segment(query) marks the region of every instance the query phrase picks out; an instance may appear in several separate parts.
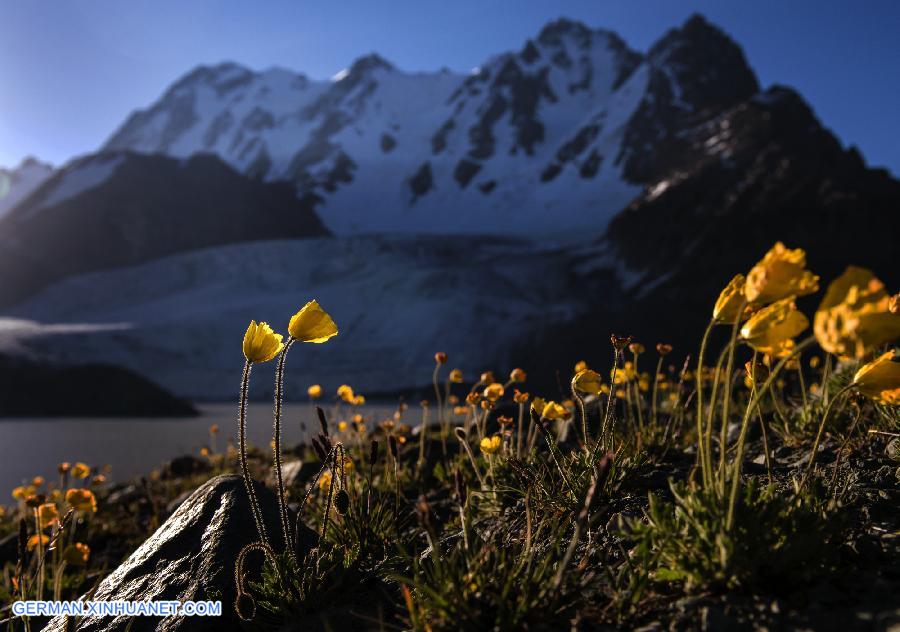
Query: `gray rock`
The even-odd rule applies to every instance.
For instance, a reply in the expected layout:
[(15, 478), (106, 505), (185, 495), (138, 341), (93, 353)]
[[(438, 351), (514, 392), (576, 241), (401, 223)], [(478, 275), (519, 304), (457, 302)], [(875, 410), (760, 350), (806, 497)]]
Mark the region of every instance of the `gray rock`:
[[(235, 559), (242, 547), (258, 539), (242, 478), (235, 475), (222, 475), (209, 480), (186, 499), (169, 519), (124, 562), (100, 583), (92, 599), (108, 601), (121, 600), (221, 600), (222, 617), (174, 617), (85, 617), (68, 628), (62, 616), (52, 620), (44, 631), (61, 632), (65, 630), (94, 631), (195, 631), (237, 629), (240, 624), (233, 607), (236, 592), (234, 582)], [(257, 483), (256, 490), (270, 537), (277, 546), (281, 538), (275, 494)], [(303, 542), (315, 542), (315, 534), (304, 526)]]

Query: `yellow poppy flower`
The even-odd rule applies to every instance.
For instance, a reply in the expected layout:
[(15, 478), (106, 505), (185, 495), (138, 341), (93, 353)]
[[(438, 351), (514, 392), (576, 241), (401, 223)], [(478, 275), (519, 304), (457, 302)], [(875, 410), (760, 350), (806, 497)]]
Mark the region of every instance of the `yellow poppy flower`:
[(321, 396), (323, 391), (321, 385), (315, 384), (308, 387), (307, 391), (308, 395), (311, 399), (319, 399)]
[(455, 383), (463, 383), (463, 375), (461, 369), (453, 369), (450, 373), (448, 378), (450, 382)]
[(90, 474), (90, 469), (88, 465), (84, 463), (80, 462), (76, 462), (71, 469), (71, 476), (76, 479), (83, 479), (87, 478)]
[(502, 384), (498, 383), (493, 383), (486, 387), (483, 392), (483, 395), (485, 399), (492, 403), (497, 401), (503, 397), (505, 390)]
[(878, 347), (900, 337), (900, 314), (890, 313), (890, 298), (883, 283), (867, 269), (851, 266), (830, 284), (814, 318), (814, 332), (821, 348), (844, 359), (862, 358)]
[(62, 555), (63, 560), (68, 564), (75, 566), (84, 566), (87, 564), (90, 554), (90, 549), (88, 545), (81, 543), (74, 543), (65, 548)]
[(552, 401), (548, 401), (544, 407), (541, 416), (544, 418), (552, 420), (566, 419), (569, 415), (569, 411), (564, 406)]
[(895, 349), (883, 354), (876, 359), (862, 366), (855, 374), (853, 384), (860, 393), (878, 402), (896, 406), (900, 406), (900, 354)]
[(43, 485), (45, 481), (44, 477), (42, 476), (35, 476), (32, 480), (32, 485), (35, 487), (39, 487)]
[(492, 371), (486, 371), (481, 374), (480, 379), (480, 383), (488, 385), (493, 383), (496, 381), (494, 375)]
[(788, 354), (794, 345), (793, 338), (808, 327), (809, 322), (805, 315), (796, 309), (793, 298), (788, 298), (776, 302), (762, 309), (753, 315), (741, 328), (741, 338), (757, 351), (776, 357), (782, 357)]
[(818, 277), (806, 269), (806, 252), (802, 249), (787, 249), (782, 242), (777, 242), (755, 266), (748, 273), (744, 292), (749, 302), (767, 304), (787, 298), (811, 294), (818, 290)]
[(347, 422), (342, 420), (343, 421), (339, 421), (337, 426), (338, 430), (338, 431), (342, 433), (346, 431), (348, 427), (348, 423)]
[(263, 363), (272, 359), (283, 349), (282, 335), (275, 333), (267, 323), (251, 321), (246, 331), (243, 342), (243, 352), (247, 360), (252, 363)]
[(85, 489), (71, 489), (66, 492), (66, 502), (72, 507), (77, 510), (83, 511), (96, 512), (97, 508), (96, 498), (91, 490)]
[(289, 320), (288, 332), (293, 338), (302, 342), (322, 344), (332, 337), (338, 334), (338, 329), (331, 316), (324, 311), (315, 300), (309, 302)]
[(342, 384), (344, 385), (339, 386), (336, 392), (338, 397), (342, 400), (348, 403), (352, 403), (354, 397), (353, 388), (346, 384)]
[(495, 435), (490, 437), (484, 437), (479, 444), (481, 451), (486, 454), (491, 454), (495, 453), (500, 449), (502, 442), (500, 436)]
[(589, 368), (587, 364), (583, 359), (575, 364), (573, 374), (576, 374), (580, 372)]
[(544, 408), (546, 405), (546, 400), (541, 397), (534, 397), (532, 401), (532, 409), (540, 416), (543, 412)]
[(510, 381), (512, 382), (521, 383), (525, 382), (527, 378), (527, 374), (522, 368), (516, 368), (511, 371), (510, 376)]
[(23, 500), (34, 493), (34, 490), (32, 488), (24, 486), (19, 486), (14, 488), (12, 492), (12, 498), (19, 500)]
[(36, 534), (30, 537), (27, 542), (27, 548), (29, 551), (34, 549), (38, 544), (39, 540), (42, 548), (48, 544), (50, 540), (49, 536), (42, 534), (39, 536)]
[(354, 406), (360, 406), (365, 404), (366, 400), (364, 396), (360, 394), (356, 394), (353, 398), (352, 402), (349, 402)]
[(516, 403), (522, 404), (527, 403), (529, 397), (529, 393), (519, 391), (518, 389), (514, 389), (513, 400)]
[(598, 373), (590, 369), (585, 369), (576, 374), (572, 381), (573, 387), (578, 391), (595, 395), (598, 395), (601, 391), (602, 378)]
[(50, 525), (57, 521), (59, 517), (58, 511), (56, 505), (52, 503), (44, 503), (37, 510), (41, 525), (45, 527)]
[(744, 292), (746, 284), (746, 279), (743, 274), (739, 274), (734, 277), (722, 291), (719, 296), (715, 304), (713, 312), (713, 317), (716, 323), (725, 324), (732, 324), (741, 317), (742, 313), (741, 307), (745, 302), (745, 296)]
[(326, 490), (330, 487), (332, 479), (332, 475), (330, 471), (325, 471), (319, 478), (318, 482), (318, 486), (320, 490)]

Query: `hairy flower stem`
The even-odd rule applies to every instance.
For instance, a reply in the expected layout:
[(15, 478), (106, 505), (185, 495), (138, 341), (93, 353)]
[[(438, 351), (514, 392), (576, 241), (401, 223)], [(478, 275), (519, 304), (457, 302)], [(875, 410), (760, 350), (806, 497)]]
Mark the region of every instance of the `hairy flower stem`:
[(576, 390), (573, 377), (571, 388), (571, 393), (574, 399), (578, 404), (581, 417), (581, 438), (583, 443), (583, 447), (586, 453), (589, 454), (590, 450), (588, 443), (589, 440), (587, 426), (586, 410), (583, 397)]
[(861, 408), (857, 406), (855, 418), (847, 435), (839, 450), (835, 461), (833, 474), (829, 487), (829, 496), (834, 497), (836, 489), (837, 478), (842, 458), (843, 455), (851, 439), (855, 432), (857, 425), (860, 420), (862, 412)]
[(240, 393), (238, 422), (239, 430), (239, 454), (242, 476), (244, 480), (253, 517), (261, 542), (268, 543), (268, 538), (259, 503), (255, 493), (247, 462), (246, 429), (246, 417), (249, 381), (252, 367), (251, 361), (246, 361), (243, 372)]
[(733, 525), (738, 490), (740, 482), (745, 441), (751, 415), (758, 405), (763, 393), (769, 388), (786, 363), (815, 341), (815, 337), (809, 337), (797, 345), (789, 355), (781, 359), (771, 371), (764, 385), (753, 393), (745, 410), (736, 447), (736, 453), (732, 468), (732, 478), (728, 510), (726, 520), (726, 530), (730, 531)]
[(556, 452), (558, 449), (552, 436), (547, 428), (543, 424), (543, 418), (538, 419), (533, 419), (533, 421), (538, 427), (538, 429), (544, 437), (548, 447), (551, 456), (566, 486), (575, 498), (575, 493), (574, 488), (568, 478), (559, 460), (558, 460)]
[(466, 453), (472, 466), (477, 478), (478, 478), (481, 489), (484, 490), (487, 488), (486, 484), (478, 466), (477, 461), (473, 452), (464, 433), (457, 432), (457, 437), (462, 447)]
[(596, 443), (592, 456), (593, 461), (602, 447), (605, 451), (613, 446), (607, 446), (607, 441), (609, 438), (611, 444), (611, 438), (606, 434), (613, 431), (609, 426), (615, 398), (615, 382), (619, 357), (619, 350), (614, 347), (614, 362), (611, 374), (610, 389), (607, 398), (607, 403), (601, 428), (600, 440)]
[(651, 414), (651, 422), (655, 430), (658, 422), (657, 413), (658, 388), (659, 376), (661, 372), (663, 363), (663, 356), (660, 356), (655, 371), (652, 391)]
[(296, 339), (289, 336), (278, 358), (275, 379), (273, 436), (274, 467), (276, 476), (277, 494), (284, 541), (286, 550), (290, 551), (293, 557), (294, 553), (290, 545), (290, 533), (288, 525), (288, 516), (283, 479), (281, 457), (281, 419), (283, 396), (284, 372), (287, 354)]
[(442, 454), (445, 459), (447, 455), (446, 440), (447, 429), (445, 426), (441, 392), (439, 386), (438, 379), (441, 363), (436, 361), (432, 377), (432, 382), (435, 394), (438, 413), (438, 425), (440, 429), (441, 438)]
[(715, 324), (715, 320), (711, 319), (706, 329), (702, 338), (695, 377), (695, 389), (697, 402), (696, 429), (698, 438), (697, 441), (697, 464), (700, 469), (703, 479), (705, 485), (707, 481), (706, 462), (704, 453), (703, 428), (703, 385), (702, 378), (703, 364), (709, 337)]
[[(729, 417), (731, 400), (732, 398), (734, 357), (737, 344), (738, 333), (740, 325), (740, 318), (736, 318), (732, 326), (732, 330), (728, 347), (728, 356), (724, 378), (725, 388), (723, 393), (722, 412), (722, 421), (723, 433), (726, 439), (720, 449), (725, 453), (727, 440), (727, 428)], [(707, 451), (705, 455), (707, 459), (709, 480), (711, 485), (713, 481), (712, 462), (711, 454)], [(741, 304), (737, 314), (742, 314), (747, 304), (746, 298)], [(715, 407), (715, 401), (711, 401), (711, 407)]]
[(797, 496), (802, 491), (813, 471), (819, 445), (825, 428), (826, 422), (835, 403), (840, 400), (842, 395), (855, 385), (851, 382), (842, 388), (834, 396), (827, 405), (823, 414), (812, 449), (806, 471), (797, 490)]
[(524, 402), (519, 402), (518, 421), (518, 425), (516, 437), (516, 458), (522, 458), (523, 440), (524, 415), (525, 411), (525, 406)]

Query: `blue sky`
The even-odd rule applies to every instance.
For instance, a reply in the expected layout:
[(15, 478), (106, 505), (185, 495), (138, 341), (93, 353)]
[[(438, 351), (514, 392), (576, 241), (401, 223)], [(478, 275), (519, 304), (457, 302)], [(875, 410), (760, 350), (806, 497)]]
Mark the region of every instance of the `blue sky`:
[(562, 15), (616, 31), (634, 48), (644, 50), (667, 29), (677, 25), (697, 10), (722, 27), (740, 43), (764, 85), (779, 83), (795, 86), (845, 144), (857, 144), (869, 163), (900, 174), (897, 114), (900, 110), (900, 2), (888, 1), (652, 0), (473, 0), (446, 2), (430, 0), (253, 1), (211, 0), (86, 0), (65, 2), (45, 0), (0, 0), (0, 166), (12, 166), (29, 154), (58, 164), (73, 156), (95, 150), (133, 109), (147, 105), (178, 77), (197, 64), (233, 60), (257, 69), (280, 65), (323, 79), (332, 75), (361, 55), (375, 50), (404, 70), (430, 70), (444, 66), (465, 72), (496, 52), (518, 48), (548, 21)]

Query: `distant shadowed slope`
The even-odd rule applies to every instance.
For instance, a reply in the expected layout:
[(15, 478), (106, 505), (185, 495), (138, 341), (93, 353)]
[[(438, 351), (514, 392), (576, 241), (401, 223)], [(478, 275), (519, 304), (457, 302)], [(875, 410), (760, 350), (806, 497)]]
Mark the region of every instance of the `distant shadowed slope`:
[(213, 155), (198, 155), (182, 160), (156, 155), (115, 152), (91, 155), (74, 161), (59, 171), (0, 220), (0, 305), (8, 305), (29, 295), (52, 282), (74, 274), (131, 265), (179, 252), (229, 243), (278, 238), (320, 236), (328, 234), (307, 201), (297, 198), (291, 185), (280, 183), (265, 183), (240, 174)]

